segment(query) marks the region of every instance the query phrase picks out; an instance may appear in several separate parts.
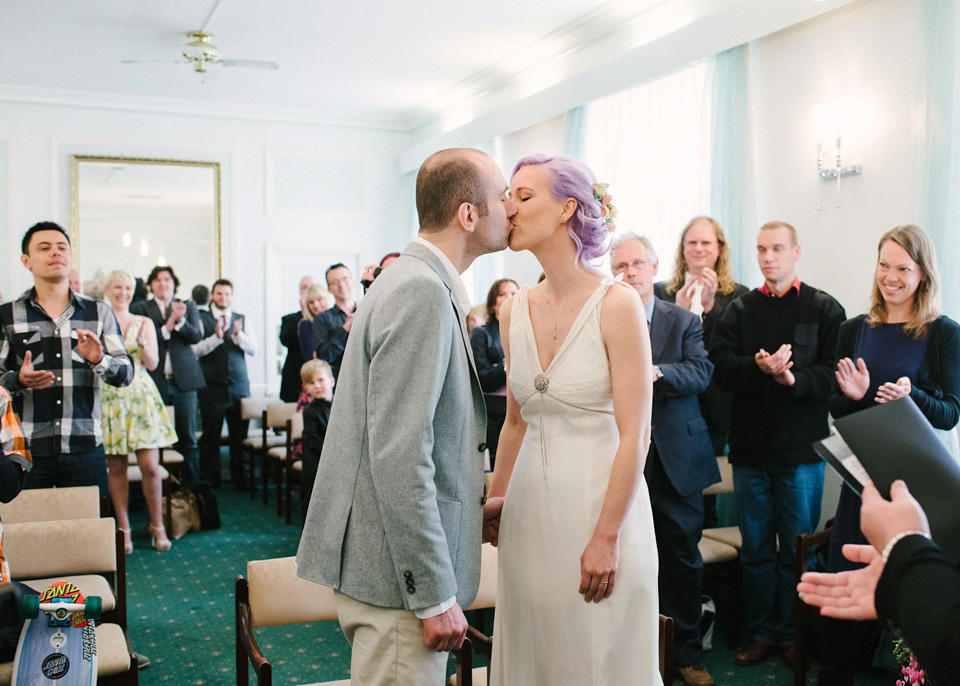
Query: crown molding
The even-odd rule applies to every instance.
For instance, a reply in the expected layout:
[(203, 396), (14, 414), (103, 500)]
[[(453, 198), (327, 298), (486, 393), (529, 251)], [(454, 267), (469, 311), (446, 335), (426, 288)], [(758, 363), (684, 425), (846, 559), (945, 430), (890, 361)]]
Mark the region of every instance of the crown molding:
[(188, 116), (322, 126), (397, 132), (407, 132), (407, 127), (396, 117), (344, 112), (325, 112), (302, 109), (285, 109), (225, 103), (201, 102), (187, 100), (156, 98), (0, 84), (0, 102), (63, 106), (157, 114), (172, 114)]

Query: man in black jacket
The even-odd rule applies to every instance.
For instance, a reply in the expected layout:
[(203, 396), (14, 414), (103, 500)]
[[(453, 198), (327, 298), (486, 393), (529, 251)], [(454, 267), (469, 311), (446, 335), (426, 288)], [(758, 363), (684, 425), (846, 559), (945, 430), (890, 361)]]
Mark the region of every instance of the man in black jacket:
[(148, 317), (156, 326), (159, 358), (156, 368), (149, 372), (162, 396), (165, 405), (174, 406), (175, 426), (178, 440), (174, 448), (184, 456), (188, 481), (199, 479), (199, 461), (196, 437), (197, 391), (205, 386), (204, 377), (191, 345), (199, 342), (202, 336), (198, 312), (195, 303), (182, 301), (174, 296), (180, 282), (170, 266), (156, 266), (149, 274), (147, 282), (154, 299), (130, 305), (131, 312)]
[(933, 684), (960, 684), (960, 575), (960, 570), (930, 538), (929, 526), (924, 512), (902, 481), (895, 481), (890, 488), (891, 501), (886, 501), (872, 484), (864, 488), (862, 495), (861, 520), (863, 532), (871, 545), (845, 545), (843, 552), (849, 560), (868, 565), (856, 570), (832, 574), (806, 572), (797, 588), (804, 602), (821, 608), (821, 615), (848, 620), (865, 620), (880, 619), (892, 627), (897, 627)]
[(300, 369), (305, 361), (301, 353), (298, 331), (300, 321), (304, 318), (306, 310), (304, 300), (306, 293), (315, 283), (315, 279), (311, 276), (304, 276), (299, 282), (300, 302), (300, 310), (282, 316), (279, 337), (281, 344), (288, 349), (287, 355), (281, 373), (281, 385), (279, 395), (280, 399), (285, 402), (297, 402), (301, 389)]
[(846, 313), (837, 301), (827, 294), (803, 283), (796, 277), (795, 266), (801, 255), (795, 228), (783, 222), (771, 222), (762, 226), (757, 239), (758, 261), (766, 283), (729, 304), (714, 332), (710, 352), (718, 387), (733, 394), (729, 443), (740, 529), (743, 537), (741, 553), (744, 586), (752, 591), (746, 597), (748, 644), (735, 656), (735, 665), (746, 666), (758, 664), (780, 648), (788, 668), (794, 665), (794, 564), (796, 535), (814, 532), (819, 520), (823, 486), (823, 464), (813, 450), (812, 443), (829, 435), (827, 401), (834, 372), (837, 335)]

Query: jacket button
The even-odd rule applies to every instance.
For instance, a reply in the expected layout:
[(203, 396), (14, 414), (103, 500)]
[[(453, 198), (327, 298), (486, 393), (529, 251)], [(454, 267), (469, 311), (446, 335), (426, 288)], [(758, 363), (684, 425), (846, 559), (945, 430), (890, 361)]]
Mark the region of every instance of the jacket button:
[(478, 447), (478, 451), (482, 453), (483, 452), (487, 449), (487, 444), (483, 441)]
[(411, 571), (409, 570), (405, 570), (403, 574), (404, 578), (408, 580), (412, 580), (413, 575)]

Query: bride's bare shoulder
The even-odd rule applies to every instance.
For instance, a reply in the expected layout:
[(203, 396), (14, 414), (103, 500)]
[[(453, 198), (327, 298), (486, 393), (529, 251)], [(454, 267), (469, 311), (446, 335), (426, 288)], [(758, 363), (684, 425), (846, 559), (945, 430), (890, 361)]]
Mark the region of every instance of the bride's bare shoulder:
[(615, 282), (605, 295), (601, 311), (601, 323), (605, 326), (634, 326), (643, 316), (643, 302), (634, 288), (620, 282)]

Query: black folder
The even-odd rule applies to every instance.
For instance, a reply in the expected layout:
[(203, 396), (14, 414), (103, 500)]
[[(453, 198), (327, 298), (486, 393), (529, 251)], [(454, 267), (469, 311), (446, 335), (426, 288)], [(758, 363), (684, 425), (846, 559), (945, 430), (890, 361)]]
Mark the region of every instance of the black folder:
[[(835, 427), (846, 444), (882, 495), (889, 497), (890, 486), (897, 478), (905, 481), (911, 493), (924, 509), (929, 522), (933, 539), (955, 563), (960, 562), (960, 466), (911, 398), (905, 397), (889, 403), (881, 404), (836, 420)], [(826, 439), (815, 444), (814, 448), (858, 493), (863, 489), (850, 470), (844, 466), (842, 444)]]

